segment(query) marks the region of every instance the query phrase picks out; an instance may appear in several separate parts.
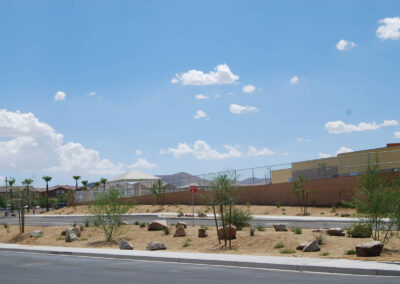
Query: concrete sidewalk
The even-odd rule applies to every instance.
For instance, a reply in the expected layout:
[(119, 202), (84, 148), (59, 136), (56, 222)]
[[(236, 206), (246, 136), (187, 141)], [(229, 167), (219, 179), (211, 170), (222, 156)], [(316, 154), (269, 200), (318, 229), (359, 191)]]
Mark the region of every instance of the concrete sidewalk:
[(368, 275), (395, 276), (400, 276), (400, 264), (387, 263), (371, 261), (348, 260), (340, 259), (311, 258), (289, 257), (263, 256), (242, 255), (234, 254), (218, 254), (192, 253), (161, 251), (147, 251), (135, 250), (131, 251), (112, 249), (86, 248), (59, 247), (45, 246), (32, 246), (0, 243), (0, 251), (9, 251), (35, 253), (69, 255), (93, 257), (103, 257), (121, 259), (127, 259), (184, 263), (193, 264), (218, 265), (243, 267), (303, 271), (347, 274)]

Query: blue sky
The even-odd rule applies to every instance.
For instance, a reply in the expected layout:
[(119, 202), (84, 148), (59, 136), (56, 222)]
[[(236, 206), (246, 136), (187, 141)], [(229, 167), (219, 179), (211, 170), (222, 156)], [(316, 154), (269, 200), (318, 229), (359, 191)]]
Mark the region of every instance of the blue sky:
[[(197, 174), (229, 169), (285, 163), (335, 154), (341, 148), (345, 151), (382, 147), (391, 142), (400, 142), (399, 108), (400, 14), (400, 1), (17, 1), (1, 1), (0, 6), (0, 143), (0, 176), (32, 177), (39, 187), (42, 174), (52, 175), (55, 183), (74, 183), (70, 175), (80, 175), (90, 180), (112, 176), (129, 168), (156, 174), (168, 174), (181, 171)], [(204, 99), (196, 99), (200, 93)]]

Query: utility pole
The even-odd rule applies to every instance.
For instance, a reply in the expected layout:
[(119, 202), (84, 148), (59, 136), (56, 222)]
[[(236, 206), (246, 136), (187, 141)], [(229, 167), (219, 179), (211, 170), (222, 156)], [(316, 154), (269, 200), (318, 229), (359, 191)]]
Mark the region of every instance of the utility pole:
[(8, 217), (9, 213), (8, 212), (8, 179), (6, 176), (5, 180), (6, 184), (5, 193), (5, 210), (4, 217)]

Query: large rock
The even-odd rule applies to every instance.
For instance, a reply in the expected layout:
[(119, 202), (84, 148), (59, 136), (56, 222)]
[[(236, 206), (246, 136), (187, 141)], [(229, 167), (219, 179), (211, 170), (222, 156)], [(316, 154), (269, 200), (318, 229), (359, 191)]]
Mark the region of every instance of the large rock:
[(61, 232), (61, 236), (65, 236), (68, 230), (70, 230), (74, 231), (75, 235), (77, 235), (77, 237), (81, 237), (81, 231), (76, 227), (73, 227), (66, 229)]
[(122, 250), (133, 250), (133, 246), (127, 241), (124, 239), (122, 240), (121, 241), (119, 247)]
[(155, 220), (148, 224), (148, 229), (149, 231), (154, 230), (162, 230), (168, 227), (167, 224), (166, 220)]
[(296, 248), (296, 250), (303, 250), (308, 244), (308, 242), (303, 242), (299, 244)]
[(78, 236), (75, 234), (75, 230), (72, 229), (74, 228), (71, 228), (67, 229), (65, 237), (65, 242), (71, 242), (77, 240), (78, 240)]
[[(236, 239), (236, 228), (235, 226), (231, 226), (231, 229), (229, 229), (229, 226), (226, 226), (225, 231), (226, 229), (226, 235), (228, 240), (231, 239)], [(218, 235), (219, 239), (224, 239), (224, 233), (223, 228), (220, 228), (218, 231)], [(231, 232), (230, 236), (229, 237), (229, 232)]]
[(348, 213), (342, 212), (341, 215), (341, 217), (350, 217), (350, 213)]
[(201, 212), (199, 212), (198, 215), (198, 217), (202, 217), (203, 218), (208, 216), (204, 213), (202, 212)]
[(187, 228), (187, 223), (183, 222), (178, 222), (176, 225), (177, 229), (179, 227)]
[(331, 228), (327, 230), (326, 233), (331, 236), (345, 236), (345, 233), (343, 229), (341, 228)]
[(207, 232), (205, 228), (199, 228), (198, 231), (198, 237), (200, 238), (204, 238), (208, 236)]
[(351, 227), (348, 231), (349, 236), (353, 237), (354, 238), (367, 238), (371, 237), (372, 233), (372, 230), (370, 225), (368, 224), (357, 224)]
[(36, 231), (32, 231), (29, 235), (29, 237), (31, 237), (35, 238), (43, 236), (43, 231), (41, 230), (34, 230)]
[(305, 246), (302, 251), (305, 252), (313, 252), (320, 251), (320, 247), (318, 246), (318, 242), (315, 240), (312, 241)]
[(184, 227), (177, 227), (176, 229), (173, 237), (185, 237), (186, 235), (186, 233)]
[(285, 224), (273, 224), (273, 226), (276, 232), (277, 231), (288, 231)]
[(151, 251), (158, 250), (163, 250), (167, 249), (167, 246), (165, 244), (158, 242), (151, 242), (147, 244), (147, 250)]
[(363, 243), (357, 245), (356, 248), (356, 252), (357, 256), (362, 257), (375, 256), (379, 256), (381, 253), (384, 246), (384, 245), (382, 242), (378, 241), (373, 241), (369, 242)]

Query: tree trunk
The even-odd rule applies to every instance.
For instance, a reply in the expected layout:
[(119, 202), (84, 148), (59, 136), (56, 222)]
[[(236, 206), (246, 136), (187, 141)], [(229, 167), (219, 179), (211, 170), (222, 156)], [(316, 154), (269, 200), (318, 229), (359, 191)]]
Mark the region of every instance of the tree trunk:
[(231, 249), (231, 235), (232, 219), (232, 209), (231, 211), (232, 206), (230, 204), (229, 209), (229, 218), (230, 216), (229, 221), (229, 249)]
[(222, 205), (220, 205), (220, 211), (222, 222), (223, 232), (224, 238), (224, 242), (226, 248), (227, 245), (227, 241), (226, 230), (224, 216), (224, 206)]
[(49, 212), (49, 208), (48, 195), (48, 182), (46, 182), (46, 211)]
[(220, 245), (221, 243), (218, 232), (218, 224), (216, 215), (215, 206), (214, 204), (212, 205), (213, 209), (215, 222), (217, 233), (218, 241)]

